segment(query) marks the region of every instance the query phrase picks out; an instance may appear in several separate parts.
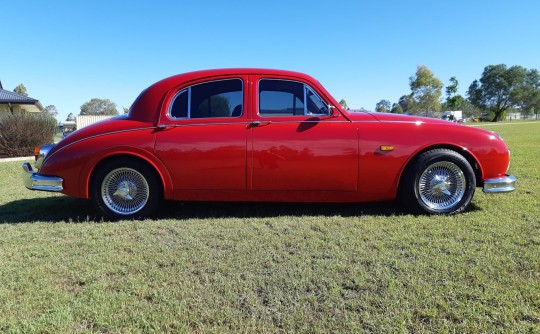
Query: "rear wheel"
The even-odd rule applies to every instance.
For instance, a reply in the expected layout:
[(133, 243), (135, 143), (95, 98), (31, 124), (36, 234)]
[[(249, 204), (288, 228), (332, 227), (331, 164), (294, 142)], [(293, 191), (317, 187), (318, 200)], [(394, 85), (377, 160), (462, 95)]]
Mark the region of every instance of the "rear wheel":
[(135, 219), (149, 216), (157, 209), (162, 198), (162, 194), (161, 185), (155, 171), (145, 163), (137, 160), (123, 158), (107, 162), (97, 170), (92, 180), (91, 197), (94, 204), (101, 211), (105, 217), (115, 220), (122, 219)]
[(462, 155), (454, 151), (446, 149), (434, 149), (421, 154), (407, 167), (402, 177), (399, 195), (399, 200), (411, 211), (417, 213), (440, 214), (454, 214), (464, 211), (472, 200), (476, 185), (475, 173), (470, 164)]

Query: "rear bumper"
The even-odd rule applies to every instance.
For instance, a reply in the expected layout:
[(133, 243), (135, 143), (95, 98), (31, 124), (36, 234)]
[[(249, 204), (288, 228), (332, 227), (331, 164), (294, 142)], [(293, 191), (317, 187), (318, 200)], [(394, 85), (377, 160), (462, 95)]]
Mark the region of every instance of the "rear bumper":
[(63, 179), (59, 177), (53, 176), (49, 176), (41, 175), (35, 172), (31, 167), (30, 163), (23, 163), (22, 167), (23, 169), (22, 174), (23, 182), (25, 187), (31, 190), (35, 190), (55, 192), (59, 192), (63, 190)]
[(502, 193), (514, 191), (516, 189), (515, 184), (517, 178), (511, 175), (505, 175), (507, 176), (496, 178), (488, 179), (484, 181), (483, 192), (488, 193)]

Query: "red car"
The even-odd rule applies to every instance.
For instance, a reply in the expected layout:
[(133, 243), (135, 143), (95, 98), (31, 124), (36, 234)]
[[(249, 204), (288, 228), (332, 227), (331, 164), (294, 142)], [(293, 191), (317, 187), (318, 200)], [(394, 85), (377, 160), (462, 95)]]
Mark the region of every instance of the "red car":
[(75, 197), (91, 199), (106, 217), (113, 219), (144, 217), (154, 213), (162, 200), (205, 201), (357, 202), (398, 200), (414, 213), (451, 214), (465, 210), (471, 201), (476, 187), (482, 187), (488, 194), (515, 191), (515, 177), (506, 174), (509, 166), (509, 150), (497, 133), (435, 119), (391, 114), (347, 111), (312, 77), (296, 72), (262, 69), (221, 69), (193, 72), (171, 77), (156, 83), (141, 93), (127, 114), (80, 129), (55, 145), (41, 146), (36, 157), (36, 173), (28, 162), (23, 165), (24, 186), (33, 190), (54, 191)]

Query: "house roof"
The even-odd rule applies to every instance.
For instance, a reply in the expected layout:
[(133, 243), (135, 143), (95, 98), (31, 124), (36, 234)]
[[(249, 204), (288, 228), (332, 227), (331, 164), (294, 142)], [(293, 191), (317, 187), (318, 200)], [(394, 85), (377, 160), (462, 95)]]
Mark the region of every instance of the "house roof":
[[(26, 104), (34, 104), (38, 102), (38, 100), (28, 97), (9, 91), (0, 88), (0, 103)], [(0, 86), (1, 88), (1, 83)]]
[(2, 85), (0, 80), (0, 105), (19, 105), (24, 110), (31, 112), (41, 112), (43, 108), (39, 102), (39, 100), (35, 99), (25, 96), (3, 89)]

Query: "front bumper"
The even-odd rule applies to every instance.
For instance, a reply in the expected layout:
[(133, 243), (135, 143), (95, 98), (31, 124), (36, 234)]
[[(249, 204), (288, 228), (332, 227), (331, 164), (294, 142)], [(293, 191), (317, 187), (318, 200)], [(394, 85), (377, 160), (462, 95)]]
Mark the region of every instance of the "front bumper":
[(511, 175), (505, 175), (507, 176), (496, 178), (488, 179), (484, 181), (483, 192), (488, 193), (502, 193), (514, 191), (516, 189), (515, 184), (517, 178)]
[(22, 174), (23, 182), (26, 188), (31, 190), (35, 190), (55, 192), (59, 192), (63, 190), (63, 179), (59, 177), (53, 176), (49, 176), (41, 175), (35, 172), (32, 168), (30, 163), (25, 162), (22, 166), (23, 169)]

